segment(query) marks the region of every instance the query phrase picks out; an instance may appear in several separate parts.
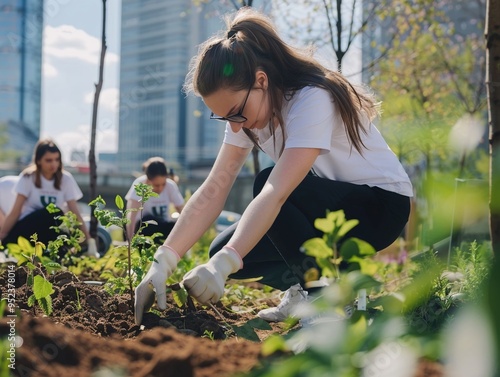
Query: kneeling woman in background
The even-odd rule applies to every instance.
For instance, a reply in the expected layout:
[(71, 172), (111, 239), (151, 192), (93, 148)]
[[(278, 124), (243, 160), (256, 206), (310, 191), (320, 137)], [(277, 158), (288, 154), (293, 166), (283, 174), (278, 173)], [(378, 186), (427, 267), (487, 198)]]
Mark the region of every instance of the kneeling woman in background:
[(171, 203), (180, 214), (184, 205), (184, 199), (176, 183), (168, 177), (167, 167), (164, 160), (159, 157), (153, 157), (144, 162), (142, 167), (145, 174), (137, 178), (133, 183), (125, 197), (127, 201), (127, 209), (137, 209), (136, 211), (132, 211), (128, 214), (130, 222), (127, 225), (127, 232), (128, 238), (130, 241), (141, 225), (140, 198), (135, 191), (135, 187), (138, 183), (149, 184), (158, 196), (149, 198), (143, 205), (142, 214), (142, 222), (152, 220), (156, 221), (157, 225), (149, 223), (142, 231), (143, 235), (150, 236), (157, 232), (163, 235), (155, 239), (155, 242), (161, 244), (171, 231), (175, 223), (170, 214)]
[[(59, 226), (60, 222), (57, 218), (63, 214), (62, 212), (51, 213), (45, 208), (52, 203), (60, 209), (67, 209), (75, 214), (87, 241), (91, 240), (88, 232), (77, 205), (77, 201), (84, 196), (73, 176), (63, 169), (60, 150), (52, 140), (46, 139), (38, 142), (35, 147), (33, 159), (33, 163), (21, 172), (18, 180), (14, 187), (15, 199), (10, 211), (6, 216), (0, 230), (0, 240), (2, 244), (17, 243), (20, 236), (29, 240), (32, 235), (36, 233), (38, 241), (42, 242), (47, 246), (49, 241), (54, 241), (59, 234), (52, 227)], [(95, 240), (92, 240), (93, 249), (95, 249)]]

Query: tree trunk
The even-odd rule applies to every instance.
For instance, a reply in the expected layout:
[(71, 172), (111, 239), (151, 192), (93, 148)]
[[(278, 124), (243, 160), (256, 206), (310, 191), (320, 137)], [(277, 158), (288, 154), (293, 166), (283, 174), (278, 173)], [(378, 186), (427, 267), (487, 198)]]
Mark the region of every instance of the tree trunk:
[(488, 109), (490, 152), (490, 196), (489, 200), (490, 210), (490, 230), (493, 250), (496, 255), (500, 255), (500, 16), (500, 0), (487, 0), (487, 7), (485, 33), (486, 43), (486, 59), (487, 63), (486, 74), (486, 81), (488, 104)]
[[(90, 200), (96, 199), (97, 193), (96, 187), (97, 177), (97, 168), (95, 154), (96, 132), (99, 96), (101, 91), (103, 82), (104, 60), (107, 47), (106, 44), (106, 0), (102, 0), (103, 11), (102, 20), (101, 51), (100, 55), (99, 72), (98, 82), (95, 86), (95, 93), (94, 97), (92, 118), (90, 147), (89, 154), (90, 180)], [(97, 244), (97, 248), (99, 249), (97, 233), (97, 219), (92, 210), (89, 233), (91, 237), (95, 239)]]

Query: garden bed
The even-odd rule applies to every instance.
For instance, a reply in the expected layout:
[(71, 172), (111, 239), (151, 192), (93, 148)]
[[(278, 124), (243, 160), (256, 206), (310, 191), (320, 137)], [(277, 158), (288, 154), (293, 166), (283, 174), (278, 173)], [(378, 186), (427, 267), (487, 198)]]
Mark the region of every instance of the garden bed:
[[(26, 284), (26, 270), (22, 267), (16, 267), (16, 300), (19, 309), (15, 328), (22, 341), (22, 346), (17, 348), (14, 375), (34, 377), (86, 376), (132, 376), (136, 377), (173, 376), (179, 377), (232, 376), (249, 371), (261, 363), (261, 344), (235, 336), (227, 327), (246, 323), (255, 316), (253, 312), (233, 313), (219, 303), (216, 308), (217, 312), (210, 308), (198, 308), (194, 311), (177, 307), (172, 297), (167, 300), (167, 310), (160, 312), (145, 313), (142, 327), (134, 323), (132, 309), (130, 305), (130, 295), (109, 295), (101, 285), (82, 281), (70, 272), (59, 272), (49, 278), (54, 287), (53, 302), (53, 312), (48, 318), (38, 306), (31, 307), (27, 306), (28, 298), (32, 293)], [(414, 377), (440, 377), (444, 374), (441, 365), (422, 360)], [(255, 330), (261, 340), (274, 333), (283, 333), (285, 326), (281, 324), (272, 324), (272, 330)], [(0, 324), (0, 332), (3, 336), (9, 332), (8, 318), (3, 318)], [(5, 276), (0, 278), (0, 287), (7, 287)], [(268, 304), (273, 305), (270, 298)]]
[[(235, 336), (229, 329), (233, 325), (243, 324), (255, 317), (253, 313), (234, 313), (218, 304), (216, 314), (213, 309), (198, 307), (194, 310), (180, 309), (170, 296), (167, 309), (161, 312), (145, 313), (142, 327), (134, 323), (129, 294), (109, 295), (102, 286), (81, 281), (70, 272), (59, 272), (49, 278), (54, 287), (53, 300), (53, 311), (48, 318), (38, 306), (29, 307), (27, 303), (32, 292), (26, 285), (26, 269), (16, 266), (16, 302), (19, 308), (16, 330), (23, 343), (16, 351), (16, 376), (90, 376), (97, 371), (109, 369), (114, 371), (113, 376), (228, 376), (247, 371), (259, 363), (261, 344)], [(255, 330), (262, 340), (271, 333), (282, 332), (281, 325), (274, 324), (272, 330)], [(0, 331), (4, 335), (9, 332), (8, 318), (3, 318)], [(0, 280), (0, 287), (7, 287), (6, 280), (4, 276)]]

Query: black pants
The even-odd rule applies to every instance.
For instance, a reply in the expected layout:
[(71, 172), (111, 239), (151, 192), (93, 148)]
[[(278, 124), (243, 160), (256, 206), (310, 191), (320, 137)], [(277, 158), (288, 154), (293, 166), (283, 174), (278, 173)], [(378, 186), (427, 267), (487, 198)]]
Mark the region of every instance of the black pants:
[[(161, 245), (165, 240), (168, 235), (169, 235), (175, 224), (175, 222), (169, 222), (162, 219), (157, 218), (151, 215), (143, 216), (142, 222), (153, 220), (157, 222), (157, 224), (149, 224), (143, 228), (141, 234), (145, 236), (151, 236), (155, 233), (161, 233), (162, 235), (154, 239), (155, 244)], [(135, 228), (135, 232), (137, 232), (141, 223), (137, 222)]]
[[(335, 181), (312, 175), (308, 175), (292, 193), (282, 207), (274, 223), (265, 235), (243, 260), (244, 268), (229, 277), (239, 279), (263, 277), (259, 282), (284, 291), (296, 283), (304, 284), (303, 273), (312, 267), (317, 267), (315, 259), (301, 252), (300, 248), (306, 240), (316, 237), (322, 237), (322, 232), (314, 227), (315, 218), (324, 218), (327, 211), (344, 210), (347, 219), (356, 219), (360, 222), (343, 238), (357, 237), (371, 244), (378, 251), (390, 245), (402, 232), (408, 220), (410, 209), (410, 198), (380, 188)], [(211, 245), (209, 252), (211, 257), (226, 245), (238, 224), (234, 224), (217, 236)], [(272, 166), (257, 175), (254, 185), (254, 197), (261, 191), (271, 172)]]
[(9, 243), (17, 243), (18, 237), (21, 236), (29, 240), (32, 235), (36, 233), (38, 241), (42, 242), (47, 246), (49, 241), (54, 241), (59, 234), (53, 229), (50, 228), (53, 226), (59, 226), (61, 222), (55, 218), (64, 214), (62, 211), (54, 213), (50, 213), (45, 207), (29, 214), (17, 222), (3, 241), (3, 245), (7, 245)]

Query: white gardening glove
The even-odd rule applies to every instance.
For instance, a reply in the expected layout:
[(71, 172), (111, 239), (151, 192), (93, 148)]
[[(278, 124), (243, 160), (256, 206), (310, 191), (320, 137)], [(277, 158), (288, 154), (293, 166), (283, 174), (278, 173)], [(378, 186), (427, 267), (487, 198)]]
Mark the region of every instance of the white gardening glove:
[(242, 268), (243, 264), (241, 257), (234, 248), (226, 246), (212, 257), (208, 262), (197, 267), (187, 273), (183, 279), (183, 284), (189, 294), (202, 304), (215, 303), (220, 300), (224, 292), (224, 285), (227, 278), (231, 273), (235, 273)]
[(148, 311), (154, 302), (155, 292), (156, 294), (157, 306), (162, 310), (166, 309), (166, 281), (176, 267), (180, 257), (173, 249), (167, 246), (160, 246), (154, 256), (155, 261), (152, 264), (149, 270), (139, 285), (135, 288), (135, 323), (140, 326), (144, 312)]
[(99, 259), (100, 257), (100, 255), (97, 250), (96, 242), (94, 238), (89, 238), (87, 241), (87, 249), (83, 254), (83, 255), (94, 258)]

